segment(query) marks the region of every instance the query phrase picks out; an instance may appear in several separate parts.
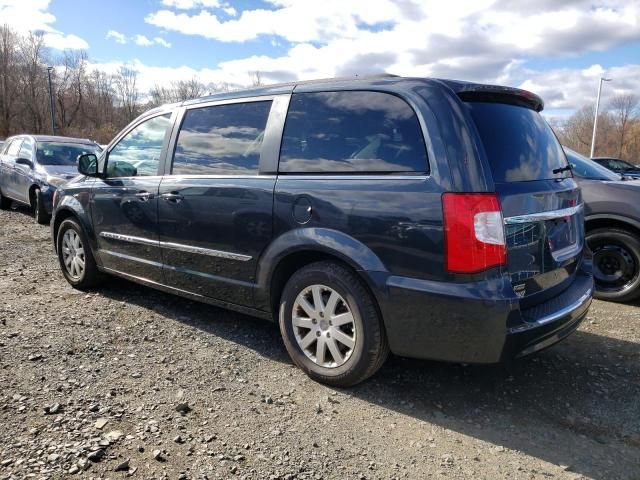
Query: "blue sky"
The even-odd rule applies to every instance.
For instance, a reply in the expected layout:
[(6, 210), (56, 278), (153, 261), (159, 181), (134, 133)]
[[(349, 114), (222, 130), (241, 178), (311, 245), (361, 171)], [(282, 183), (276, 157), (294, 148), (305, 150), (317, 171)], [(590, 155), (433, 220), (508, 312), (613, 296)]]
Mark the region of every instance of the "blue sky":
[(112, 72), (124, 63), (138, 70), (141, 89), (195, 77), (210, 85), (248, 86), (253, 71), (260, 71), (264, 83), (311, 78), (386, 72), (404, 75), (445, 77), (518, 86), (533, 90), (544, 98), (549, 114), (565, 115), (593, 101), (600, 75), (613, 76), (604, 93), (604, 100), (618, 93), (640, 93), (640, 1), (634, 0), (448, 0), (245, 0), (0, 0), (0, 17), (18, 31), (43, 30), (54, 54), (65, 48), (85, 49), (92, 67)]

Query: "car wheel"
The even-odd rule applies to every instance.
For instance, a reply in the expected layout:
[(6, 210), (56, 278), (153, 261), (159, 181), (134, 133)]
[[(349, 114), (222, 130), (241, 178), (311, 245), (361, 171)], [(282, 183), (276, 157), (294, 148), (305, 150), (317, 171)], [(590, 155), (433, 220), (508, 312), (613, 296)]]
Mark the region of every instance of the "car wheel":
[(593, 271), (596, 291), (594, 296), (600, 299), (621, 302), (627, 302), (640, 296), (640, 241), (637, 236), (625, 230), (605, 228), (587, 232), (587, 242), (593, 253)]
[(59, 228), (56, 241), (58, 257), (63, 274), (68, 282), (75, 288), (82, 290), (89, 289), (98, 285), (101, 279), (98, 269), (86, 236), (84, 231), (75, 219), (67, 219), (62, 222)]
[(11, 206), (13, 201), (9, 198), (5, 196), (4, 197), (0, 191), (0, 209), (4, 210), (8, 210)]
[(294, 363), (315, 380), (332, 386), (345, 387), (354, 385), (373, 375), (382, 365), (388, 356), (389, 349), (384, 328), (374, 300), (360, 279), (349, 269), (335, 262), (316, 262), (300, 269), (289, 279), (282, 293), (279, 311), (279, 324), (285, 346)]
[(50, 220), (50, 215), (46, 211), (44, 204), (42, 193), (40, 189), (35, 189), (33, 202), (34, 216), (38, 224), (48, 224)]

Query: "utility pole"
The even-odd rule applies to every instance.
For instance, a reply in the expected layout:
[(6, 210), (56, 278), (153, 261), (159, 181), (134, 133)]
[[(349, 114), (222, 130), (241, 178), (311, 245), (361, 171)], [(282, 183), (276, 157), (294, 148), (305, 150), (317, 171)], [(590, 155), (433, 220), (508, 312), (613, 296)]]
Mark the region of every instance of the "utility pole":
[(595, 146), (598, 116), (600, 100), (603, 81), (607, 82), (613, 80), (609, 78), (605, 78), (601, 77), (599, 82), (599, 86), (598, 91), (596, 102), (595, 111), (594, 125), (593, 130), (591, 147), (590, 156), (592, 159), (594, 156)]
[(50, 103), (51, 123), (52, 133), (55, 137), (56, 134), (55, 129), (55, 106), (53, 98), (52, 86), (51, 77), (51, 70), (54, 68), (50, 66), (47, 67), (48, 77), (49, 97)]

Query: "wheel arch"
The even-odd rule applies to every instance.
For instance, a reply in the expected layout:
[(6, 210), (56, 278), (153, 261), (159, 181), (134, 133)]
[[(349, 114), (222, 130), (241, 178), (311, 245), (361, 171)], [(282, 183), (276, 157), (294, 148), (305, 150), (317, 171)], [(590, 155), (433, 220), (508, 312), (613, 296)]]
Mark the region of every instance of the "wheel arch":
[(587, 232), (602, 228), (619, 228), (630, 231), (635, 234), (640, 238), (640, 222), (631, 218), (613, 214), (603, 214), (601, 215), (595, 215), (585, 218), (585, 231)]
[(275, 240), (260, 258), (256, 275), (258, 286), (256, 293), (256, 306), (272, 313), (276, 313), (282, 291), (287, 281), (294, 272), (307, 265), (320, 261), (334, 261), (347, 267), (363, 282), (377, 305), (379, 290), (384, 287), (384, 281), (380, 279), (388, 277), (388, 271), (377, 255), (366, 246), (354, 238), (336, 230), (311, 228), (290, 231)]
[(38, 184), (34, 183), (29, 187), (28, 194), (29, 203), (32, 208), (35, 207), (35, 195), (36, 190), (40, 189), (40, 187)]
[[(97, 246), (88, 214), (77, 200), (73, 199), (71, 202), (66, 196), (64, 202), (55, 211), (51, 223), (51, 232), (55, 250), (57, 251), (57, 237), (60, 226), (64, 220), (71, 218), (75, 219), (83, 229), (88, 238), (91, 249), (96, 252)], [(95, 263), (101, 264), (99, 256), (94, 253)]]

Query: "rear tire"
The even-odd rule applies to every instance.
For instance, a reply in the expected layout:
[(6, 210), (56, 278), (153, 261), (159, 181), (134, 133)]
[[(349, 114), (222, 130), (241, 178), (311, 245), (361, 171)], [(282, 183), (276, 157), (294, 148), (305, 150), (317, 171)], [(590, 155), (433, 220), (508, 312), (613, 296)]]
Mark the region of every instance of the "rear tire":
[(285, 346), (294, 363), (316, 381), (336, 387), (349, 387), (363, 381), (374, 374), (384, 363), (389, 353), (385, 330), (373, 298), (359, 277), (346, 267), (336, 262), (323, 261), (308, 265), (294, 273), (287, 283), (282, 293), (279, 312), (279, 324)]
[(4, 197), (0, 191), (0, 209), (5, 210), (11, 209), (10, 208), (12, 204), (12, 200), (9, 198), (5, 196)]
[(627, 302), (640, 297), (640, 241), (637, 236), (626, 230), (615, 228), (603, 228), (587, 232), (586, 238), (589, 246), (593, 253), (593, 266), (595, 285), (595, 297), (599, 299), (617, 302)]
[(102, 277), (98, 269), (85, 232), (75, 219), (70, 218), (63, 221), (59, 227), (56, 240), (57, 252), (60, 266), (63, 274), (70, 285), (75, 288), (81, 290), (87, 290), (96, 287), (100, 282)]
[(44, 207), (43, 195), (40, 189), (36, 188), (34, 192), (33, 206), (35, 219), (38, 224), (45, 225), (49, 223), (51, 217), (46, 211)]

